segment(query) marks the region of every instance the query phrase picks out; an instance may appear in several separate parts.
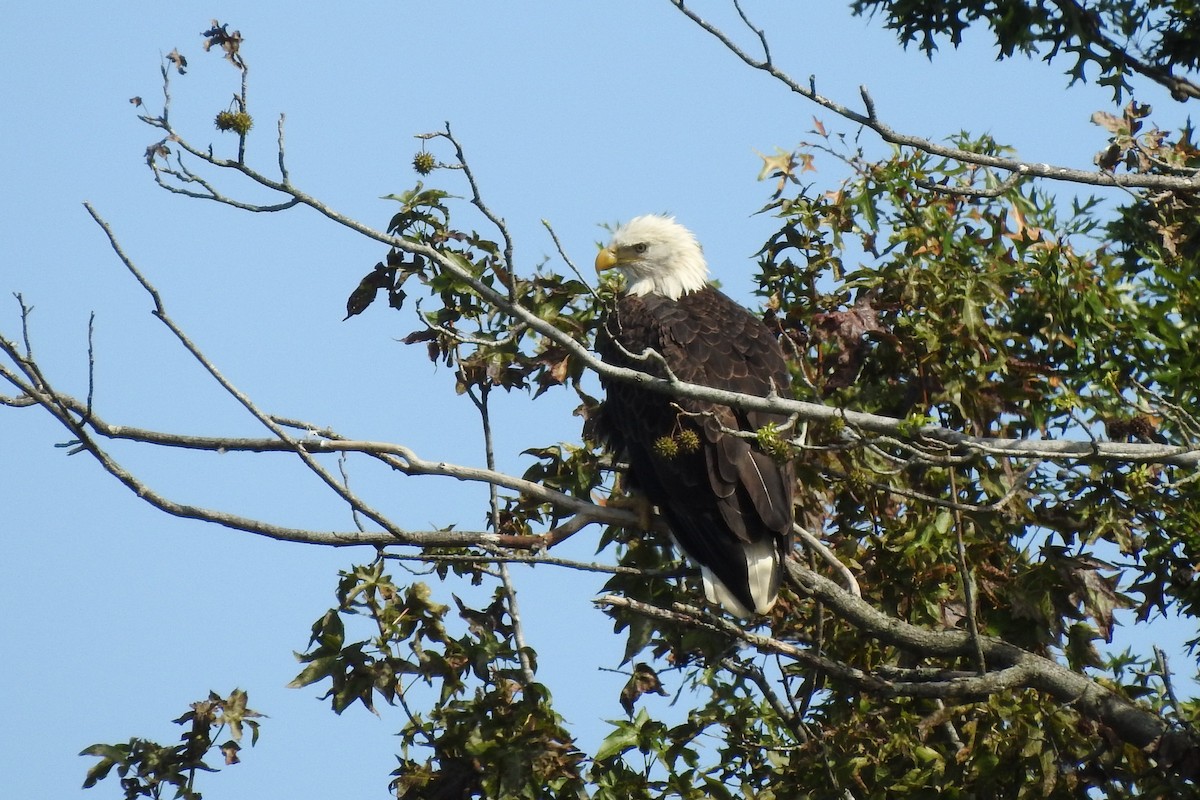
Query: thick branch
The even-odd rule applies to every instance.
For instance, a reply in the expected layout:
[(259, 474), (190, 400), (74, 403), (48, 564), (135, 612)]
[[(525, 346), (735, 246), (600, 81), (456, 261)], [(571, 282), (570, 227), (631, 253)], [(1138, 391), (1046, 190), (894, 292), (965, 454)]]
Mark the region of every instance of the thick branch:
[[(421, 458), (409, 447), (396, 443), (346, 439), (328, 429), (318, 429), (314, 426), (300, 426), (312, 432), (313, 436), (285, 441), (274, 438), (230, 437), (181, 434), (113, 424), (93, 413), (86, 422), (97, 433), (105, 437), (161, 446), (221, 453), (237, 452), (258, 453), (294, 453), (297, 447), (309, 453), (360, 453), (373, 457), (404, 474), (449, 477), (461, 481), (482, 483), (508, 489), (553, 505), (560, 510), (589, 516), (591, 522), (630, 526), (637, 524), (637, 514), (629, 510), (599, 505), (499, 471)], [(77, 398), (54, 391), (54, 401), (66, 409), (82, 415), (85, 407)], [(13, 381), (15, 376), (1, 364), (0, 376)], [(24, 402), (12, 404), (22, 406), (40, 404), (35, 398), (26, 398)], [(0, 349), (7, 351), (6, 340), (0, 337)], [(294, 420), (288, 426), (296, 427)]]
[(1025, 688), (1037, 689), (1112, 730), (1119, 738), (1152, 754), (1162, 767), (1190, 781), (1200, 777), (1200, 744), (1184, 731), (1170, 727), (1160, 716), (1131, 702), (1094, 681), (1055, 662), (989, 636), (975, 642), (967, 632), (927, 630), (889, 616), (791, 559), (786, 564), (794, 586), (864, 633), (881, 642), (929, 657), (973, 657), (977, 643), (986, 655), (989, 671), (983, 674), (931, 672), (907, 670), (869, 673), (799, 646), (747, 630), (727, 620), (680, 603), (666, 609), (615, 595), (604, 595), (595, 601), (602, 606), (627, 608), (650, 618), (721, 632), (762, 652), (796, 660), (864, 691), (883, 697), (918, 697), (977, 701), (997, 692)]
[[(1162, 766), (1191, 781), (1200, 776), (1200, 743), (1194, 741), (1183, 731), (1171, 728), (1164, 720), (1152, 712), (1136, 705), (1085, 676), (1051, 660), (1033, 654), (994, 637), (980, 637), (977, 643), (966, 631), (930, 631), (889, 616), (843, 590), (834, 583), (793, 560), (787, 562), (788, 573), (793, 585), (803, 593), (819, 601), (837, 616), (881, 642), (929, 656), (973, 657), (977, 646), (982, 649), (989, 668), (1005, 673), (1004, 686), (1019, 685), (1043, 691), (1088, 718), (1102, 723), (1124, 740), (1157, 756)], [(989, 679), (996, 673), (990, 672), (979, 680)], [(1012, 684), (1013, 676), (1019, 676), (1019, 682)]]

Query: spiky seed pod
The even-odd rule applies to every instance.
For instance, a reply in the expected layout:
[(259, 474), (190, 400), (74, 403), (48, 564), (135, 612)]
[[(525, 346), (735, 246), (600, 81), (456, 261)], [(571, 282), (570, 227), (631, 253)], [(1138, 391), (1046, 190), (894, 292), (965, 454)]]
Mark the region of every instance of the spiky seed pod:
[(788, 443), (776, 425), (769, 424), (756, 431), (756, 438), (760, 449), (775, 460), (786, 461), (791, 455)]
[(673, 437), (669, 436), (664, 436), (655, 440), (653, 444), (653, 449), (658, 456), (668, 459), (672, 459), (678, 455), (679, 449), (678, 445)]
[(434, 156), (430, 153), (426, 151), (419, 151), (413, 158), (412, 164), (415, 171), (422, 175), (427, 175), (435, 168), (436, 164)]
[(846, 475), (846, 481), (853, 492), (860, 493), (868, 489), (870, 485), (870, 479), (866, 472), (860, 469), (855, 469)]
[(215, 124), (219, 131), (234, 131), (240, 136), (245, 136), (253, 126), (253, 120), (250, 114), (244, 111), (234, 111), (227, 110), (217, 113), (215, 120)]
[(700, 445), (699, 437), (694, 430), (686, 429), (679, 432), (675, 437), (679, 450), (685, 453), (693, 453), (697, 451)]
[(246, 136), (253, 127), (253, 120), (250, 114), (246, 112), (237, 112), (235, 115), (233, 130), (241, 136)]

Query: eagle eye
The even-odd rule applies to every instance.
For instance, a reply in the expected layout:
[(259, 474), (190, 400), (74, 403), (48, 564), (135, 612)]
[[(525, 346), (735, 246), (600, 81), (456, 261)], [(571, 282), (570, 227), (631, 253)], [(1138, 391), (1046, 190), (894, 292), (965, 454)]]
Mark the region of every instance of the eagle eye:
[(633, 250), (638, 254), (645, 254), (648, 249), (648, 243), (640, 242), (633, 245)]

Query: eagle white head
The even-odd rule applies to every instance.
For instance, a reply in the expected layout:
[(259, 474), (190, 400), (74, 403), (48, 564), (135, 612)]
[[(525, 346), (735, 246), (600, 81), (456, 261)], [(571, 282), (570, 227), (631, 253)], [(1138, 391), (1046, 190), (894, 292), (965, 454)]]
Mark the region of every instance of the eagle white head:
[(642, 215), (634, 218), (616, 228), (608, 245), (599, 251), (595, 262), (597, 271), (615, 268), (626, 278), (626, 292), (633, 295), (659, 294), (675, 300), (684, 294), (701, 289), (707, 285), (707, 265), (700, 246), (693, 233), (669, 216), (659, 215)]

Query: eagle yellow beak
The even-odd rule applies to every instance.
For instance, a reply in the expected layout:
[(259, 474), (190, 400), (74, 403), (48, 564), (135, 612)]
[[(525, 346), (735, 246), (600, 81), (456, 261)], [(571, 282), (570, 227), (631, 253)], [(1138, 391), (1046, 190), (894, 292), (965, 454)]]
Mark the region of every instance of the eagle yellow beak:
[(618, 262), (618, 256), (612, 248), (607, 247), (600, 250), (597, 255), (595, 261), (595, 268), (598, 273), (616, 266)]

